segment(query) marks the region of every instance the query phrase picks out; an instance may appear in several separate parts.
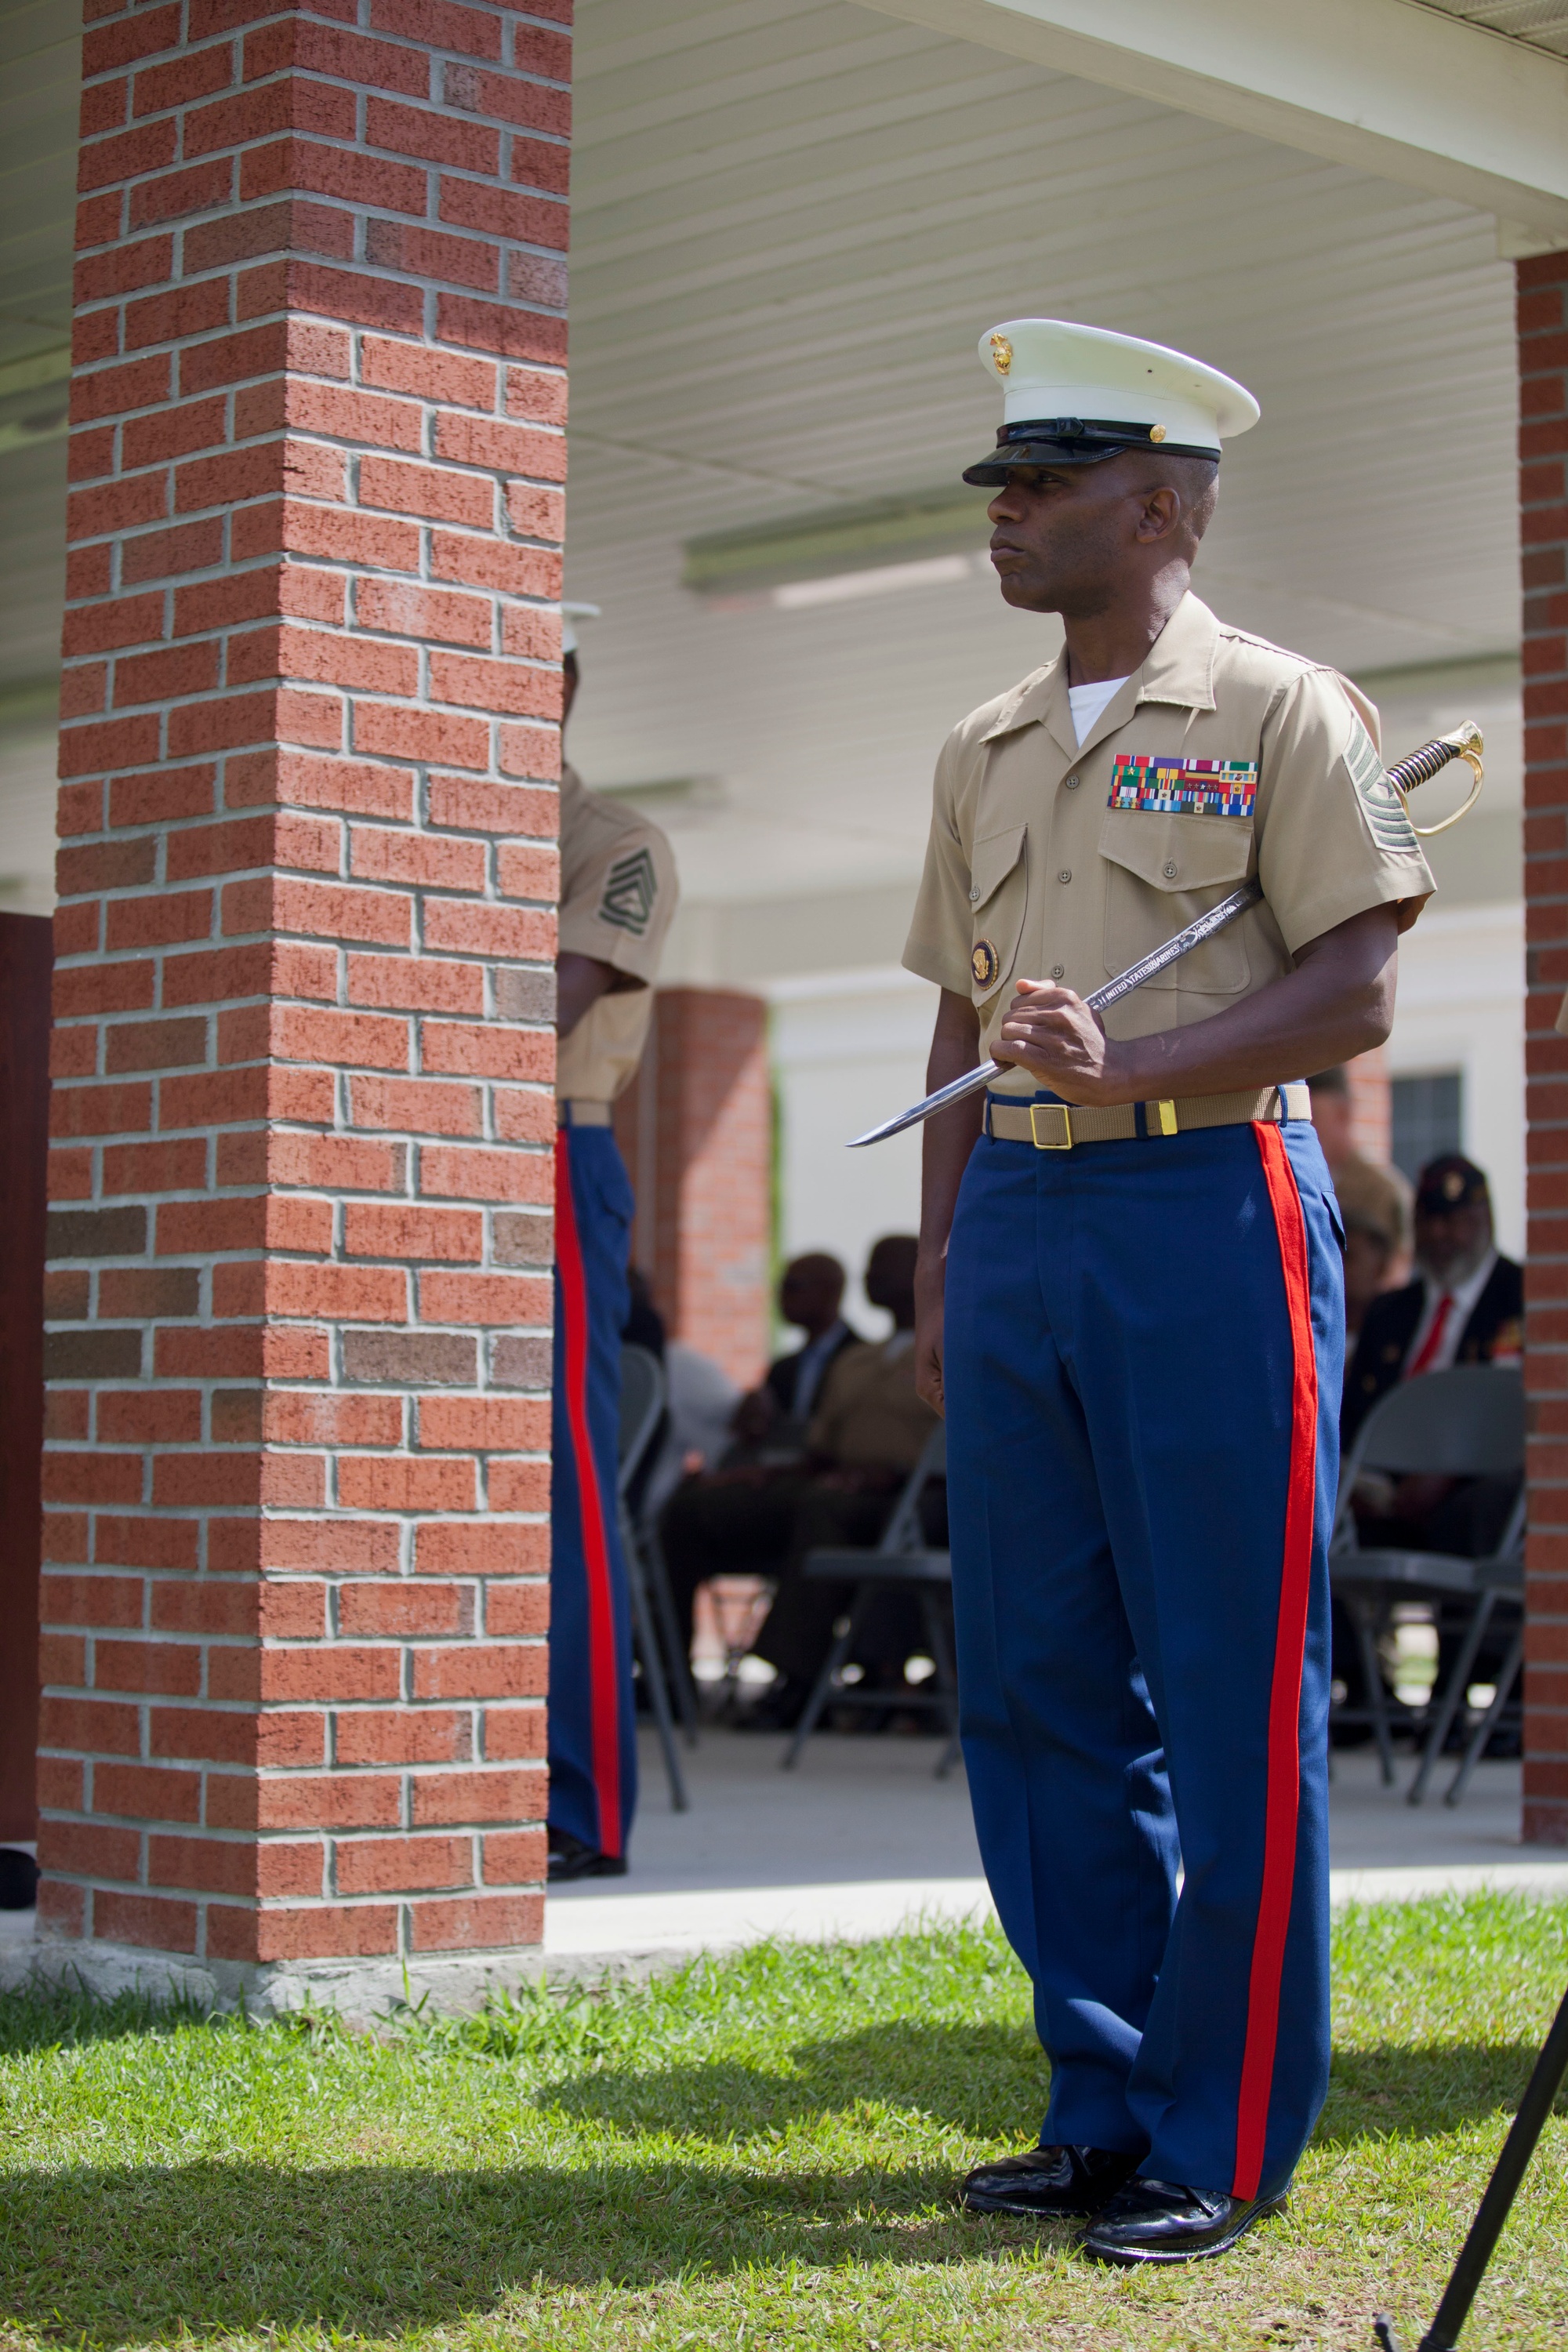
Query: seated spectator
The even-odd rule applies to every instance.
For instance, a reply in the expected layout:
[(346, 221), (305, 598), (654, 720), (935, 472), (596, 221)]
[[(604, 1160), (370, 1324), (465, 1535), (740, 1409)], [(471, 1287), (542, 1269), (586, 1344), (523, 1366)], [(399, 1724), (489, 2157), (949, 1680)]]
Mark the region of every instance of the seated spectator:
[[(1489, 1187), (1481, 1169), (1455, 1153), (1436, 1160), (1421, 1171), (1415, 1209), (1415, 1277), (1407, 1285), (1377, 1297), (1369, 1306), (1345, 1381), (1341, 1441), (1346, 1453), (1373, 1405), (1396, 1384), (1457, 1364), (1518, 1363), (1522, 1345), (1522, 1270), (1495, 1249)], [(1496, 1549), (1517, 1496), (1516, 1479), (1409, 1475), (1394, 1480), (1373, 1469), (1358, 1479), (1353, 1502), (1363, 1545), (1479, 1558)], [(1355, 1704), (1362, 1703), (1362, 1673), (1336, 1613), (1333, 1672)], [(1457, 1652), (1465, 1612), (1438, 1611), (1440, 1682)], [(1489, 1648), (1476, 1663), (1479, 1680), (1497, 1664)]]
[[(893, 1317), (894, 1332), (880, 1344), (855, 1343), (839, 1352), (824, 1383), (808, 1428), (804, 1462), (744, 1464), (686, 1482), (662, 1515), (661, 1536), (672, 1594), (687, 1641), (697, 1587), (718, 1575), (760, 1574), (778, 1580), (778, 1591), (754, 1649), (779, 1670), (780, 1678), (755, 1718), (781, 1729), (797, 1718), (846, 1600), (839, 1587), (806, 1583), (797, 1573), (805, 1551), (823, 1544), (874, 1545), (936, 1419), (915, 1391), (913, 1361), (913, 1237), (890, 1235), (873, 1247), (864, 1278), (867, 1297)], [(878, 1633), (878, 1654), (858, 1661), (871, 1670), (899, 1668), (915, 1640), (900, 1644), (910, 1627), (887, 1612)]]
[(729, 1449), (733, 1421), (742, 1397), (738, 1385), (715, 1360), (681, 1340), (668, 1340), (664, 1356), (667, 1387), (666, 1431), (647, 1484), (643, 1507), (648, 1519), (656, 1519), (684, 1477), (717, 1465)]
[(1344, 1295), (1347, 1345), (1346, 1373), (1367, 1314), (1374, 1301), (1390, 1288), (1389, 1276), (1401, 1246), (1399, 1235), (1373, 1208), (1348, 1205), (1342, 1197), (1340, 1205), (1344, 1232)]
[(633, 1265), (627, 1271), (628, 1307), (621, 1336), (624, 1344), (642, 1347), (660, 1360), (664, 1360), (666, 1346), (666, 1326), (655, 1302), (651, 1283), (647, 1274), (639, 1267)]
[(741, 1444), (765, 1448), (770, 1454), (804, 1452), (806, 1427), (826, 1375), (839, 1355), (860, 1338), (840, 1313), (847, 1275), (839, 1260), (826, 1253), (809, 1253), (786, 1265), (779, 1284), (778, 1303), (782, 1320), (805, 1332), (805, 1345), (773, 1360), (760, 1387), (742, 1399), (734, 1413), (734, 1434)]
[(1436, 1159), (1422, 1171), (1415, 1202), (1415, 1275), (1409, 1284), (1377, 1297), (1368, 1308), (1346, 1381), (1341, 1440), (1347, 1451), (1374, 1402), (1401, 1381), (1460, 1363), (1518, 1361), (1522, 1345), (1522, 1270), (1495, 1249), (1489, 1186), (1483, 1171), (1459, 1154)]
[(1373, 1163), (1356, 1150), (1352, 1138), (1352, 1106), (1348, 1075), (1342, 1065), (1321, 1073), (1310, 1079), (1313, 1120), (1331, 1172), (1346, 1234), (1346, 1335), (1357, 1336), (1370, 1303), (1396, 1276), (1410, 1243), (1410, 1187), (1400, 1171)]

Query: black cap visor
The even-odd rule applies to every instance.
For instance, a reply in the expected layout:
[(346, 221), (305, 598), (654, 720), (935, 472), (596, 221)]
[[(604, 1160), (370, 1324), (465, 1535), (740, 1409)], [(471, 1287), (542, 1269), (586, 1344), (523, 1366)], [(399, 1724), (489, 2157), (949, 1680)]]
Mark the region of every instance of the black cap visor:
[(980, 461), (963, 470), (962, 479), (974, 487), (1004, 487), (1012, 472), (1019, 468), (1096, 464), (1132, 448), (1166, 455), (1200, 457), (1217, 464), (1221, 454), (1218, 447), (1156, 441), (1149, 425), (1072, 418), (1017, 423), (999, 429), (995, 446)]

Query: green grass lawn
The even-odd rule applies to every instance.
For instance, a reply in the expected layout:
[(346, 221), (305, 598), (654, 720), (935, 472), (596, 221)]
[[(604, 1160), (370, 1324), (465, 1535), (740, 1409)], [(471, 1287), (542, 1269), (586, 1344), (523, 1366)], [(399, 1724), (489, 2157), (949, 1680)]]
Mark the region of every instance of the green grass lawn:
[[(1413, 2345), (1425, 2327), (1568, 1972), (1568, 1906), (1489, 1897), (1355, 1911), (1338, 1925), (1336, 2059), (1329, 2102), (1288, 2218), (1265, 2226), (1229, 2260), (1156, 2275), (1102, 2271), (1075, 2257), (1070, 2232), (964, 2219), (952, 2201), (954, 2179), (983, 2154), (1031, 2142), (1046, 2091), (1022, 1975), (996, 1933), (965, 1929), (835, 1949), (765, 1948), (606, 1995), (531, 1999), (460, 2025), (414, 2018), (373, 2039), (317, 2021), (250, 2028), (59, 1996), (0, 2000), (0, 2341), (17, 2346), (413, 2344), (470, 2352), (574, 2347), (1370, 2347), (1373, 2309), (1390, 2304)], [(1568, 2120), (1550, 2127), (1464, 2343), (1561, 2350), (1568, 2337)]]

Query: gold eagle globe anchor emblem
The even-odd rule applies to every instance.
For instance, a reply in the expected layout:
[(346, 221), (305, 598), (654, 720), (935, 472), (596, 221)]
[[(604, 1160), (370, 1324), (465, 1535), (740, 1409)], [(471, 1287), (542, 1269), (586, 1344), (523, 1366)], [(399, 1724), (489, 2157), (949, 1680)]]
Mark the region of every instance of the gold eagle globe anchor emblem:
[(999, 376), (1006, 376), (1010, 372), (1014, 354), (1011, 341), (1004, 334), (995, 331), (989, 339), (994, 365)]

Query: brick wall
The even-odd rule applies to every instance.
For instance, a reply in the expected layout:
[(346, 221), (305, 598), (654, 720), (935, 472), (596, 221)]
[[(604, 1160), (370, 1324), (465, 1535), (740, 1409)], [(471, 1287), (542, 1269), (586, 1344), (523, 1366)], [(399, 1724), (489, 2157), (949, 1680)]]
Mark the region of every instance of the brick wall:
[(570, 0), (511, 7), (427, 0), (86, 2), (60, 825), (42, 1751), (44, 1918), (57, 1936), (155, 1948), (235, 1974), (354, 1959), (388, 1968), (534, 1942), (541, 1922), (555, 849)]
[(1352, 1138), (1355, 1150), (1379, 1166), (1390, 1165), (1392, 1155), (1392, 1096), (1386, 1048), (1378, 1047), (1350, 1061), (1345, 1065), (1350, 1089), (1352, 1111)]
[(1517, 266), (1521, 406), (1521, 495), (1524, 592), (1525, 862), (1527, 971), (1528, 1253), (1526, 1378), (1531, 1399), (1531, 1476), (1523, 1832), (1527, 1840), (1568, 1844), (1568, 1042), (1552, 1026), (1568, 982), (1568, 506), (1563, 470), (1568, 446), (1568, 253), (1521, 260)]
[(616, 1129), (638, 1199), (633, 1254), (650, 1277), (670, 1333), (710, 1356), (746, 1387), (754, 1383), (767, 1359), (772, 1205), (772, 1113), (765, 1003), (745, 993), (697, 988), (659, 990), (649, 1040), (637, 1078), (617, 1105)]

